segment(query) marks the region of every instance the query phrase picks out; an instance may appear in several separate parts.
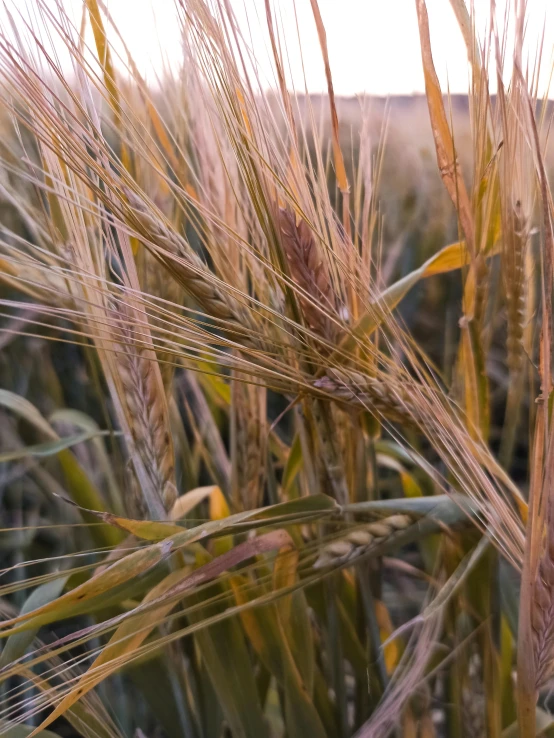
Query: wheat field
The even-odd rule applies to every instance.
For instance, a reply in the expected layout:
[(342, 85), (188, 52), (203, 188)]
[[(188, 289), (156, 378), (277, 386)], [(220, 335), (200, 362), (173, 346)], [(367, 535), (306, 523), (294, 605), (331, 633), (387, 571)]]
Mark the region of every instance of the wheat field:
[(15, 738), (387, 738), (507, 738), (554, 734), (554, 421), (552, 304), (554, 283), (551, 104), (539, 96), (538, 76), (549, 60), (548, 48), (524, 53), (525, 24), (533, 2), (514, 1), (510, 24), (494, 12), (486, 34), (477, 32), (470, 2), (450, 0), (465, 46), (469, 83), (468, 96), (450, 96), (436, 77), (426, 0), (415, 0), (426, 96), (386, 101), (336, 98), (325, 27), (317, 0), (307, 0), (313, 16), (329, 93), (318, 97), (290, 87), (277, 6), (260, 0), (275, 84), (268, 90), (249, 44), (226, 0), (175, 0), (183, 61), (155, 86), (144, 80), (103, 0), (84, 0), (77, 23), (61, 1), (33, 0), (33, 23), (23, 24), (8, 5), (0, 27), (0, 734)]

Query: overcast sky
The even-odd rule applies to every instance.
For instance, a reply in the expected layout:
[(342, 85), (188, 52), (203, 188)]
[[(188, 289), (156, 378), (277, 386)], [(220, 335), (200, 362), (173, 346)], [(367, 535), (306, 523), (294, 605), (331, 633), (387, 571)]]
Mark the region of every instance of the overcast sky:
[[(365, 92), (378, 95), (405, 94), (424, 91), (414, 0), (319, 0), (328, 38), (329, 52), (335, 88), (338, 94), (351, 95)], [(174, 0), (106, 0), (111, 14), (122, 32), (142, 73), (152, 80), (163, 68), (163, 57), (172, 66), (177, 65), (181, 55), (179, 36), (174, 13)], [(318, 92), (326, 89), (324, 72), (309, 0), (275, 0), (286, 45), (291, 77), (299, 90), (303, 88), (304, 72), (309, 91)], [(468, 73), (466, 52), (449, 0), (427, 0), (436, 68), (444, 89), (448, 82), (451, 92), (467, 92)], [(264, 0), (230, 0), (245, 33), (249, 37), (263, 77), (272, 83), (264, 24)], [(528, 0), (527, 48), (533, 55), (544, 26), (545, 41), (543, 89), (552, 66), (554, 41), (554, 0)], [(478, 28), (483, 35), (489, 14), (490, 0), (474, 0)], [(74, 13), (80, 14), (81, 0), (59, 0)], [(499, 16), (514, 0), (496, 0)], [(34, 0), (11, 0), (12, 5), (32, 7)], [(300, 32), (302, 54), (298, 39), (297, 24)]]

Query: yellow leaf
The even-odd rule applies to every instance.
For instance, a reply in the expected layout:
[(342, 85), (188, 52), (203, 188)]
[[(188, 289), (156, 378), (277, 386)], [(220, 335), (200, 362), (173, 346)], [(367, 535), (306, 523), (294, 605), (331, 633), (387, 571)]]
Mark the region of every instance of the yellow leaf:
[(457, 158), (453, 139), (449, 126), (444, 106), (442, 94), (434, 66), (431, 49), (428, 16), (425, 0), (416, 0), (420, 39), (421, 51), (429, 113), (435, 144), (438, 165), (444, 185), (457, 211), (462, 228), (469, 246), (469, 250), (473, 253), (475, 240), (474, 235), (474, 226), (470, 201), (468, 195)]
[(311, 0), (312, 10), (317, 29), (321, 52), (323, 58), (328, 90), (328, 97), (331, 115), (332, 135), (332, 144), (337, 182), (339, 188), (342, 193), (348, 193), (349, 187), (344, 161), (340, 145), (338, 118), (336, 108), (334, 91), (328, 52), (326, 33), (317, 0)]
[(130, 519), (125, 518), (108, 513), (97, 513), (98, 516), (107, 523), (114, 525), (144, 540), (157, 541), (167, 538), (177, 533), (183, 532), (183, 527), (172, 523), (168, 523), (153, 521), (146, 521)]
[[(135, 536), (144, 540), (155, 541), (163, 540), (171, 536), (185, 532), (183, 526), (168, 522), (128, 519), (106, 512), (86, 510), (86, 512), (94, 514), (108, 524), (116, 526)], [(173, 520), (178, 520), (186, 514), (207, 497), (217, 492), (222, 494), (217, 486), (212, 485), (191, 490), (178, 498), (173, 507), (169, 517)]]
[[(254, 556), (285, 547), (293, 542), (286, 530), (276, 530), (240, 544), (224, 556), (209, 561), (194, 571), (184, 568), (170, 574), (148, 593), (135, 614), (131, 613), (115, 632), (106, 647), (98, 657), (89, 670), (79, 681), (76, 686), (29, 737), (31, 738), (49, 725), (66, 711), (93, 687), (130, 660), (148, 635), (176, 605), (185, 593), (192, 589), (216, 578), (224, 571)], [(58, 599), (53, 604), (59, 603)]]
[(426, 262), (424, 266), (423, 277), (427, 277), (455, 270), (467, 265), (470, 263), (470, 255), (464, 241), (459, 241), (445, 247), (434, 256)]
[(220, 489), (216, 487), (210, 497), (209, 508), (211, 520), (220, 520), (229, 516), (230, 512), (228, 504), (223, 494)]
[[(222, 520), (226, 518), (230, 515), (229, 506), (223, 494), (218, 487), (210, 497), (209, 504), (209, 512), (211, 521)], [(228, 535), (215, 539), (212, 543), (213, 551), (214, 555), (219, 556), (232, 548), (233, 542), (233, 535)]]
[[(375, 613), (377, 622), (379, 626), (381, 639), (384, 643), (392, 634), (394, 629), (388, 610), (382, 601), (376, 599), (375, 604)], [(400, 654), (396, 639), (384, 646), (384, 658), (386, 667), (389, 674), (393, 671), (397, 664)]]
[[(298, 549), (289, 547), (279, 551), (274, 564), (273, 577), (273, 586), (275, 591), (286, 588), (294, 584), (297, 578), (297, 569), (299, 557)], [(279, 600), (277, 605), (281, 621), (285, 630), (287, 629), (290, 618), (292, 602), (292, 595), (286, 595)]]
[(421, 279), (459, 269), (469, 263), (469, 255), (465, 242), (461, 241), (446, 246), (422, 265), (385, 289), (370, 306), (369, 310), (363, 315), (353, 328), (351, 333), (347, 333), (341, 341), (338, 348), (330, 357), (330, 364), (334, 361), (341, 363), (348, 355), (348, 351), (354, 348), (356, 339), (371, 335), (385, 320), (387, 316), (402, 300), (408, 293)]
[[(115, 631), (107, 645), (93, 663), (87, 673), (79, 680), (77, 684), (46, 719), (30, 734), (29, 738), (44, 729), (73, 706), (80, 699), (88, 692), (119, 668), (126, 661), (125, 657), (137, 650), (151, 632), (176, 605), (176, 601), (170, 601), (143, 614), (128, 619)], [(181, 569), (170, 574), (148, 593), (143, 600), (143, 605), (159, 597), (189, 574), (189, 569)], [(102, 664), (107, 668), (101, 669)]]
[[(266, 628), (262, 630), (261, 613), (254, 608), (241, 610), (240, 619), (244, 630), (256, 652), (266, 667), (274, 673), (280, 674), (281, 666), (281, 658), (280, 647), (270, 639), (271, 625), (276, 629), (275, 616), (274, 608), (264, 608), (263, 617)], [(248, 577), (239, 575), (231, 577), (230, 582), (237, 605), (244, 605), (262, 593), (261, 587), (254, 587)]]
[(190, 512), (195, 507), (208, 497), (214, 494), (221, 494), (220, 488), (214, 485), (210, 485), (193, 489), (182, 495), (176, 500), (170, 514), (171, 520), (178, 520), (182, 518)]
[[(151, 545), (134, 552), (115, 562), (95, 575), (90, 579), (59, 597), (55, 600), (31, 611), (2, 622), (3, 627), (2, 636), (7, 637), (13, 633), (21, 631), (28, 627), (38, 626), (56, 620), (61, 620), (71, 615), (75, 608), (83, 603), (133, 579), (151, 569), (166, 557), (171, 550), (170, 546), (161, 543)], [(12, 628), (6, 628), (6, 626), (17, 626)], [(24, 624), (17, 628), (18, 623)]]
[(412, 474), (404, 470), (400, 474), (401, 481), (405, 497), (422, 497), (422, 492), (421, 488), (415, 479)]

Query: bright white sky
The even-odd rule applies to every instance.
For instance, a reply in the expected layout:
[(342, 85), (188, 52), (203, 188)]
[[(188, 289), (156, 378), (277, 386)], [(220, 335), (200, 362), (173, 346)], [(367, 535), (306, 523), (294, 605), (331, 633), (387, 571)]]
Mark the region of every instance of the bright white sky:
[[(326, 29), (335, 89), (338, 94), (351, 95), (365, 92), (376, 95), (407, 94), (424, 91), (415, 6), (415, 0), (318, 0)], [(140, 71), (152, 80), (163, 68), (163, 58), (173, 67), (181, 57), (180, 41), (174, 14), (174, 0), (105, 0), (112, 16), (122, 32)], [(309, 0), (276, 0), (290, 65), (290, 74), (298, 90), (303, 88), (303, 67), (309, 92), (320, 92), (326, 89), (324, 72)], [(468, 74), (466, 51), (449, 0), (427, 0), (435, 64), (444, 90), (448, 84), (452, 92), (467, 92)], [(250, 38), (263, 77), (271, 83), (267, 38), (264, 29), (265, 0), (230, 0), (245, 34)], [(544, 26), (545, 36), (543, 60), (543, 91), (553, 62), (554, 34), (554, 0), (528, 0), (527, 46), (533, 57)], [(477, 27), (482, 36), (489, 16), (490, 0), (474, 0)], [(81, 0), (60, 0), (64, 6), (72, 9), (80, 17)], [(514, 0), (496, 0), (499, 18), (503, 17), (505, 7)], [(16, 7), (33, 6), (34, 0), (11, 0)], [(298, 40), (297, 23), (300, 30), (302, 55)]]

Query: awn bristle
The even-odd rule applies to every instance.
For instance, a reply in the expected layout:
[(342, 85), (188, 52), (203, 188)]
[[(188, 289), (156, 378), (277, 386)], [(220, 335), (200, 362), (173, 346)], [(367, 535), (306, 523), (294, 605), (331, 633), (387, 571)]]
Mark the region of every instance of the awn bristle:
[[(141, 284), (146, 293), (171, 303), (171, 310), (177, 312), (183, 303), (184, 293), (182, 285), (170, 277), (165, 267), (148, 251), (144, 250), (143, 257), (143, 266)], [(174, 352), (156, 346), (156, 353), (166, 395), (170, 395), (172, 391), (172, 386), (175, 370), (175, 362), (176, 358)], [(153, 328), (165, 329), (164, 321), (159, 320), (154, 314), (150, 319)]]
[(210, 316), (221, 323), (240, 343), (250, 346), (256, 342), (257, 329), (253, 324), (250, 313), (233, 295), (229, 289), (219, 289), (216, 279), (203, 262), (177, 233), (169, 228), (147, 208), (140, 198), (126, 189), (125, 193), (131, 205), (133, 218), (139, 223), (145, 237), (157, 247), (164, 249), (171, 256), (167, 257), (156, 249), (155, 254), (175, 276), (187, 291)]
[(299, 301), (306, 323), (311, 330), (330, 341), (337, 340), (337, 326), (327, 313), (336, 311), (336, 300), (326, 266), (319, 253), (317, 244), (311, 229), (304, 219), (298, 219), (290, 207), (280, 208), (278, 220), (283, 248), (293, 281), (300, 289)]

